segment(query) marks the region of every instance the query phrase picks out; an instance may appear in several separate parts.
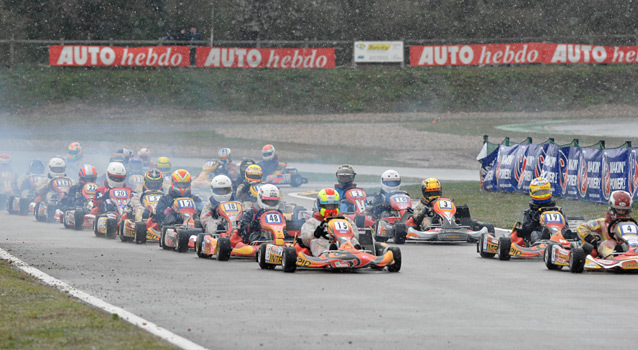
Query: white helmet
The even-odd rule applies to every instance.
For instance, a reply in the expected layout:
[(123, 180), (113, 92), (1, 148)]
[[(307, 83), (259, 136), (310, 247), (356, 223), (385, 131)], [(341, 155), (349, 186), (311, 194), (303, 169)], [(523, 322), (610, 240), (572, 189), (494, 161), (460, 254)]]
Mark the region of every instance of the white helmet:
[(231, 152), (230, 148), (222, 148), (218, 151), (218, 155), (220, 163), (225, 164), (230, 163), (231, 160), (230, 159)]
[(275, 154), (275, 149), (273, 145), (269, 144), (267, 145), (265, 145), (262, 149), (262, 156), (263, 160), (270, 160), (274, 158)]
[(400, 190), (401, 178), (398, 172), (394, 170), (387, 170), (382, 174), (381, 179), (381, 189), (387, 193), (396, 191)]
[(281, 197), (279, 189), (275, 185), (269, 184), (264, 184), (266, 185), (260, 186), (258, 196), (257, 203), (258, 209), (277, 209), (280, 203)]
[(211, 181), (210, 185), (212, 192), (212, 197), (219, 203), (231, 200), (233, 190), (232, 185), (230, 178), (225, 175), (216, 175)]
[(150, 156), (151, 158), (151, 153), (149, 149), (147, 148), (142, 148), (138, 151), (137, 156), (141, 158), (145, 164), (149, 164), (151, 161)]
[(48, 164), (48, 173), (50, 178), (55, 178), (64, 177), (65, 175), (66, 168), (66, 164), (64, 160), (59, 157), (55, 157), (51, 159), (50, 160)]
[(125, 166), (121, 163), (117, 162), (111, 162), (108, 166), (106, 172), (106, 179), (107, 185), (109, 188), (124, 187), (126, 180), (126, 170)]

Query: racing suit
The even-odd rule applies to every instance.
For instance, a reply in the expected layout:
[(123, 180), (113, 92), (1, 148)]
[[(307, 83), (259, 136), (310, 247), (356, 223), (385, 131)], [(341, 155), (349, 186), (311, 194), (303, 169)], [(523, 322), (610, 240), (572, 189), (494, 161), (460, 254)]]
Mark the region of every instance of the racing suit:
[(432, 204), (437, 198), (433, 198), (429, 200), (426, 200), (422, 197), (419, 202), (414, 206), (413, 211), (412, 217), (415, 224), (420, 230), (427, 230), (431, 226), (432, 222), (433, 213), (432, 208)]
[[(325, 251), (329, 249), (330, 240), (324, 237), (325, 229), (327, 222), (319, 212), (314, 212), (311, 218), (307, 219), (301, 228), (301, 239), (304, 246), (309, 248), (313, 256), (317, 257)], [(340, 217), (348, 220), (354, 231), (354, 238), (352, 239), (352, 243), (355, 247), (359, 245), (358, 240), (358, 231), (354, 222), (348, 218)]]
[(353, 212), (349, 207), (347, 199), (345, 198), (345, 194), (349, 189), (356, 188), (358, 184), (354, 183), (350, 183), (342, 186), (341, 184), (335, 184), (334, 187), (335, 191), (339, 194), (340, 202), (340, 213), (348, 213)]
[[(155, 194), (163, 195), (163, 192), (159, 190), (146, 190), (148, 191), (140, 192), (136, 192), (132, 198), (131, 201), (131, 205), (133, 209), (137, 210), (137, 208), (141, 208), (143, 205), (143, 200), (144, 196), (149, 195), (157, 195)], [(146, 220), (150, 215), (150, 211), (146, 208), (145, 207), (142, 216), (142, 218)]]
[(83, 204), (82, 190), (85, 184), (84, 182), (79, 182), (70, 187), (68, 192), (66, 196), (61, 199), (60, 204), (61, 208), (68, 209), (73, 209)]
[(251, 186), (253, 185), (257, 185), (254, 183), (243, 183), (238, 186), (236, 191), (235, 196), (238, 201), (245, 202), (249, 201), (250, 202), (256, 202), (257, 198), (251, 193)]
[[(532, 243), (534, 243), (542, 239), (547, 239), (551, 238), (547, 234), (543, 235), (542, 228), (540, 221), (540, 209), (543, 208), (555, 207), (557, 203), (553, 200), (548, 201), (550, 202), (538, 204), (531, 201), (529, 203), (529, 208), (524, 211), (521, 229), (516, 230), (517, 236)], [(565, 221), (565, 228), (568, 229), (567, 221)], [(561, 208), (557, 208), (559, 212), (563, 213)]]
[(192, 198), (195, 203), (196, 209), (198, 213), (201, 211), (202, 205), (202, 201), (198, 196), (191, 193), (187, 195), (183, 195), (177, 192), (171, 190), (168, 194), (163, 195), (159, 200), (157, 204), (153, 221), (162, 225), (171, 225), (177, 223), (179, 219), (182, 219), (178, 215), (170, 210), (173, 205), (175, 199), (180, 198), (187, 197)]
[(617, 241), (611, 237), (607, 231), (608, 224), (605, 218), (600, 218), (588, 221), (580, 224), (577, 228), (577, 233), (582, 242), (586, 242), (592, 245), (593, 249), (591, 255), (595, 257), (597, 256), (604, 259), (611, 255), (616, 249)]
[[(222, 218), (219, 216), (218, 209), (220, 202), (216, 201), (213, 196), (210, 195), (208, 203), (205, 204), (202, 210), (200, 217), (200, 221), (206, 233), (211, 234), (216, 233), (219, 225), (222, 221)], [(231, 201), (235, 199), (232, 197), (229, 200)]]
[(275, 172), (279, 166), (278, 155), (274, 155), (273, 159), (267, 160), (263, 160), (258, 163), (258, 164), (261, 168), (263, 174), (263, 178), (266, 179), (268, 175), (269, 175)]
[[(105, 201), (110, 198), (110, 192), (111, 188), (107, 186), (100, 186), (96, 191), (95, 196), (93, 200), (93, 208), (90, 214), (95, 214), (95, 215), (107, 212), (111, 209), (109, 204)], [(131, 199), (134, 193), (131, 188), (127, 186), (123, 186), (122, 188), (127, 189), (130, 194)]]
[(390, 211), (392, 210), (390, 202), (390, 197), (395, 194), (399, 193), (408, 194), (404, 191), (400, 191), (387, 192), (381, 189), (379, 194), (376, 195), (373, 200), (371, 205), (367, 209), (370, 215), (377, 219), (389, 216)]
[[(244, 243), (249, 244), (252, 242), (261, 238), (261, 228), (260, 219), (263, 213), (272, 209), (259, 209), (254, 205), (251, 209), (245, 212), (239, 224), (239, 234), (243, 239)], [(275, 210), (281, 212), (279, 209), (273, 209)]]

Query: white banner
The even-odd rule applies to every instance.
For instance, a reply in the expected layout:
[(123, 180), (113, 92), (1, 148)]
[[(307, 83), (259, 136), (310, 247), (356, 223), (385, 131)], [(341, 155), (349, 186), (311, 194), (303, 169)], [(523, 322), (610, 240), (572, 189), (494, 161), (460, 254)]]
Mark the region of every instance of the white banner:
[(402, 41), (359, 41), (354, 43), (354, 61), (357, 63), (369, 63), (373, 62), (377, 63), (382, 62), (397, 62), (402, 63), (404, 60), (404, 45)]

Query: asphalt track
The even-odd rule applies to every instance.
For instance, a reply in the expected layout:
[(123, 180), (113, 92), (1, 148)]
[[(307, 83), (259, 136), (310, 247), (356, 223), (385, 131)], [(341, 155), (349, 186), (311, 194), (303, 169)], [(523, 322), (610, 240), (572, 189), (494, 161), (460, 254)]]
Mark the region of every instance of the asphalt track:
[[(235, 259), (225, 262), (197, 258), (196, 254), (164, 251), (155, 244), (138, 245), (95, 237), (90, 230), (78, 231), (66, 230), (59, 224), (38, 223), (31, 217), (10, 216), (4, 211), (0, 216), (0, 246), (21, 260), (77, 288), (131, 312), (196, 343), (211, 349), (326, 349), (436, 349), (440, 348), (479, 349), (590, 348), (625, 346), (635, 341), (635, 316), (638, 306), (634, 299), (638, 278), (632, 274), (588, 273), (577, 275), (566, 272), (548, 271), (541, 261), (502, 261), (480, 258), (472, 245), (402, 245), (403, 267), (399, 273), (372, 271), (333, 273), (322, 271), (299, 271), (293, 274), (261, 270), (253, 260)], [(304, 201), (288, 195), (290, 201)]]

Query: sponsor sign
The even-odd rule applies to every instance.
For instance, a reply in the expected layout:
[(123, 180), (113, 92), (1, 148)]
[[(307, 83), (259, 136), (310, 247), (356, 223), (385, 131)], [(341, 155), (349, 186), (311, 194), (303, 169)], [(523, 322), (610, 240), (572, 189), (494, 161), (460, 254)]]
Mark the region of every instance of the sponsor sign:
[(316, 49), (318, 48), (298, 49), (237, 48), (229, 47), (197, 47), (196, 56), (196, 67), (219, 68), (267, 68), (290, 69), (323, 69), (335, 67), (335, 53), (334, 48)]
[(90, 67), (99, 66), (109, 67), (116, 66), (139, 67), (169, 67), (188, 66), (190, 54), (189, 48), (185, 46), (174, 46), (166, 47), (162, 46), (150, 47), (124, 47), (102, 46), (70, 45), (54, 45), (49, 47), (49, 62), (50, 66), (79, 66)]
[(536, 63), (551, 64), (601, 64), (624, 63), (638, 63), (638, 46), (607, 46), (572, 44), (526, 43), (514, 43), (510, 44), (446, 45), (422, 46), (410, 46), (410, 66), (456, 66), (479, 65), (526, 64)]
[(354, 43), (354, 61), (357, 63), (372, 63), (397, 62), (402, 63), (404, 60), (404, 45), (402, 41), (359, 41)]

